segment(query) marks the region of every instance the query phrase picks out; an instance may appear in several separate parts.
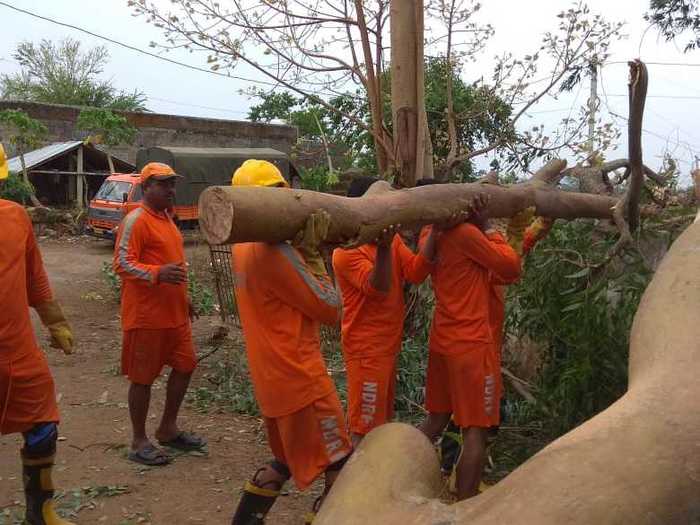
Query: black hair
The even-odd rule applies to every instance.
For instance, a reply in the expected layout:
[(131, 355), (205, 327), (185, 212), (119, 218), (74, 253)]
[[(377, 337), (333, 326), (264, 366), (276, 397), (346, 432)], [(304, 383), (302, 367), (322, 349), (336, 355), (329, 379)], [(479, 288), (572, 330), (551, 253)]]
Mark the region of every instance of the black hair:
[(437, 184), (442, 184), (442, 182), (432, 178), (424, 178), (416, 181), (416, 185), (414, 186), (418, 187)]
[(379, 179), (375, 177), (365, 176), (360, 176), (353, 178), (351, 182), (347, 191), (347, 197), (360, 197), (364, 195), (372, 184), (379, 181)]

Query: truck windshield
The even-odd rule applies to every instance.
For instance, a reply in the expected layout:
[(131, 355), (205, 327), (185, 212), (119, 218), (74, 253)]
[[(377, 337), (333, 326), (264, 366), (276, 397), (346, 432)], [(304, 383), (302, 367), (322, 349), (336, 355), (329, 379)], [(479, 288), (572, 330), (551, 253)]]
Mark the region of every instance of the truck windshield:
[(121, 181), (114, 181), (106, 180), (101, 187), (95, 197), (97, 199), (113, 202), (122, 202), (124, 193), (129, 193), (131, 189), (132, 183)]

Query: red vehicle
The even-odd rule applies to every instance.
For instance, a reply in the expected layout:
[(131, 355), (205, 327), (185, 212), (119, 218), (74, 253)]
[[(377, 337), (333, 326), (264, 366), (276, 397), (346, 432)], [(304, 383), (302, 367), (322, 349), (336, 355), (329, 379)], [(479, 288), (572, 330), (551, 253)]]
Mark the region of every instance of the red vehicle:
[[(201, 193), (206, 187), (214, 185), (229, 185), (233, 172), (246, 160), (252, 158), (268, 160), (279, 167), (285, 178), (290, 179), (290, 170), (295, 171), (284, 153), (270, 148), (190, 148), (173, 147), (169, 148), (145, 148), (138, 151), (136, 164), (139, 171), (146, 163), (154, 161), (167, 163), (179, 174), (185, 176), (177, 182), (174, 215), (179, 226), (183, 229), (193, 228), (197, 225), (198, 213), (197, 202)], [(89, 205), (87, 228), (89, 234), (114, 240), (119, 225), (124, 216), (137, 207), (142, 199), (142, 192), (139, 173), (132, 174), (112, 174), (105, 181)]]

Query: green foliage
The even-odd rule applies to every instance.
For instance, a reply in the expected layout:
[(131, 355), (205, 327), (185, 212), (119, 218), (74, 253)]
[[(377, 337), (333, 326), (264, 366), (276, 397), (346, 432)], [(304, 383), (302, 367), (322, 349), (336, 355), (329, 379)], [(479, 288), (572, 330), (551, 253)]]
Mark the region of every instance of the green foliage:
[[(347, 167), (351, 165), (376, 172), (376, 163), (373, 138), (366, 128), (371, 127), (371, 118), (367, 96), (363, 90), (358, 90), (354, 93), (347, 93), (331, 98), (326, 102), (336, 110), (331, 110), (309, 99), (297, 98), (288, 93), (256, 93), (262, 102), (250, 109), (249, 116), (250, 120), (268, 122), (276, 118), (298, 127), (301, 140), (319, 141), (324, 134), (330, 144), (340, 144), (347, 148)], [(452, 73), (454, 107), (458, 141), (463, 148), (475, 149), (502, 136), (512, 110), (489, 86), (478, 84), (468, 85), (460, 77), (461, 71), (454, 69)], [(447, 124), (446, 82), (449, 69), (444, 58), (430, 58), (425, 65), (426, 90), (425, 99), (428, 122), (436, 163), (445, 159), (449, 150), (449, 138)], [(391, 71), (383, 74), (382, 83), (383, 121), (388, 130), (392, 130), (391, 93)], [(459, 180), (472, 180), (472, 167), (470, 163), (465, 163), (456, 175)], [(348, 114), (357, 120), (348, 119)]]
[(554, 438), (576, 426), (606, 408), (626, 391), (629, 336), (632, 321), (642, 295), (652, 275), (638, 254), (626, 254), (620, 264), (611, 263), (601, 266), (615, 239), (614, 235), (602, 235), (592, 223), (576, 222), (556, 227), (547, 239), (526, 260), (524, 276), (518, 285), (509, 288), (507, 307), (507, 327), (509, 332), (520, 337), (525, 335), (542, 346), (544, 353), (544, 367), (537, 382), (538, 411), (524, 410), (518, 406), (512, 406), (513, 415), (519, 415), (529, 422), (534, 418), (545, 418), (545, 433)]
[(100, 138), (96, 142), (105, 144), (109, 146), (116, 146), (120, 144), (132, 144), (134, 140), (137, 130), (129, 124), (126, 118), (120, 115), (115, 114), (111, 110), (102, 108), (87, 108), (81, 110), (76, 124), (77, 129), (85, 131)]
[(424, 389), (427, 366), (427, 339), (423, 336), (415, 339), (411, 338), (405, 338), (397, 362), (397, 374), (395, 408), (398, 418), (403, 421), (418, 422), (426, 415), (423, 408), (424, 398)]
[(12, 75), (1, 75), (0, 80), (0, 91), (2, 98), (47, 103), (95, 107), (104, 107), (116, 110), (137, 111), (146, 111), (146, 97), (142, 92), (135, 90), (130, 93), (118, 90), (111, 82), (98, 79), (110, 57), (106, 47), (100, 46), (84, 51), (79, 41), (68, 38), (57, 44), (45, 39), (39, 43), (25, 42), (19, 43), (12, 57), (22, 66), (20, 73)]
[(194, 307), (198, 315), (209, 315), (213, 313), (216, 307), (215, 296), (211, 289), (202, 284), (193, 270), (188, 270), (188, 293)]
[(335, 171), (331, 172), (326, 166), (315, 166), (311, 168), (301, 168), (300, 172), (302, 188), (304, 189), (322, 192), (328, 190), (330, 186), (338, 182), (338, 176)]
[(118, 275), (114, 272), (113, 267), (111, 262), (104, 261), (102, 264), (102, 276), (109, 289), (112, 296), (115, 301), (120, 302), (121, 300), (121, 281)]
[(14, 174), (10, 174), (8, 178), (3, 181), (0, 181), (0, 198), (16, 202), (20, 204), (24, 204), (30, 200), (30, 196), (34, 194), (34, 189), (30, 183), (25, 182), (21, 176)]
[[(271, 92), (269, 93), (260, 93), (259, 95), (262, 100), (260, 104), (253, 106), (249, 109), (248, 119), (255, 122), (269, 122), (276, 119), (280, 119), (290, 123), (291, 117), (292, 109), (299, 104), (302, 99), (298, 99), (288, 92)], [(299, 131), (303, 135), (305, 132)]]
[(7, 137), (8, 142), (16, 148), (21, 154), (30, 149), (37, 147), (42, 141), (48, 131), (45, 125), (37, 120), (30, 117), (26, 112), (17, 110), (4, 110), (0, 112), (0, 123), (9, 129)]
[(685, 45), (685, 51), (693, 50), (700, 46), (700, 12), (697, 0), (650, 0), (650, 11), (645, 14), (645, 19), (650, 22), (658, 28), (663, 36), (668, 40), (672, 40), (687, 31), (691, 31), (695, 36)]
[(211, 361), (203, 375), (207, 383), (203, 382), (198, 387), (190, 390), (187, 396), (188, 403), (198, 411), (205, 412), (215, 406), (232, 412), (253, 415), (259, 415), (257, 403), (255, 399), (244, 348), (236, 347), (227, 352), (222, 358)]
[[(515, 140), (515, 132), (506, 132), (510, 127), (509, 121), (513, 109), (496, 95), (494, 88), (483, 84), (467, 84), (462, 80), (458, 69), (453, 69), (451, 74), (453, 87), (453, 100), (456, 123), (457, 141), (462, 150), (471, 151), (502, 138), (509, 140)], [(450, 70), (445, 58), (433, 58), (426, 62), (425, 77), (426, 81), (425, 94), (426, 111), (434, 156), (438, 161), (446, 159), (450, 148), (447, 117), (447, 81)], [(457, 182), (466, 182), (474, 180), (473, 166), (469, 163), (464, 163), (456, 174)], [(388, 78), (385, 84), (390, 85)]]

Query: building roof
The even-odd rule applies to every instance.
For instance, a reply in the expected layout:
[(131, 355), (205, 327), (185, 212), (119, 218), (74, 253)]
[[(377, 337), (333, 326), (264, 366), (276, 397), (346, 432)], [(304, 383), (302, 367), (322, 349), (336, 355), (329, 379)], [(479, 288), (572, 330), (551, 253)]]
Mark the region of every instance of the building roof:
[(258, 148), (252, 147), (230, 147), (226, 148), (220, 147), (191, 147), (169, 146), (163, 146), (150, 149), (158, 149), (170, 152), (175, 156), (188, 157), (202, 157), (206, 158), (219, 157), (229, 157), (256, 158), (268, 159), (271, 158), (287, 158), (286, 153), (275, 149), (262, 147)]
[[(29, 170), (66, 153), (72, 151), (81, 145), (83, 141), (72, 141), (66, 142), (54, 143), (39, 149), (28, 152), (24, 155), (25, 167)], [(20, 157), (16, 156), (8, 160), (8, 168), (11, 173), (21, 172), (22, 168)]]
[[(66, 142), (53, 143), (46, 146), (29, 152), (24, 155), (25, 166), (28, 171), (36, 168), (66, 154), (76, 150), (85, 143), (82, 141), (70, 141)], [(112, 156), (115, 165), (121, 172), (132, 171), (136, 168), (132, 164)], [(21, 172), (22, 168), (20, 157), (16, 156), (8, 160), (8, 168), (11, 173)], [(107, 166), (106, 153), (93, 146), (92, 144), (84, 145), (90, 154), (105, 157), (104, 162)]]

